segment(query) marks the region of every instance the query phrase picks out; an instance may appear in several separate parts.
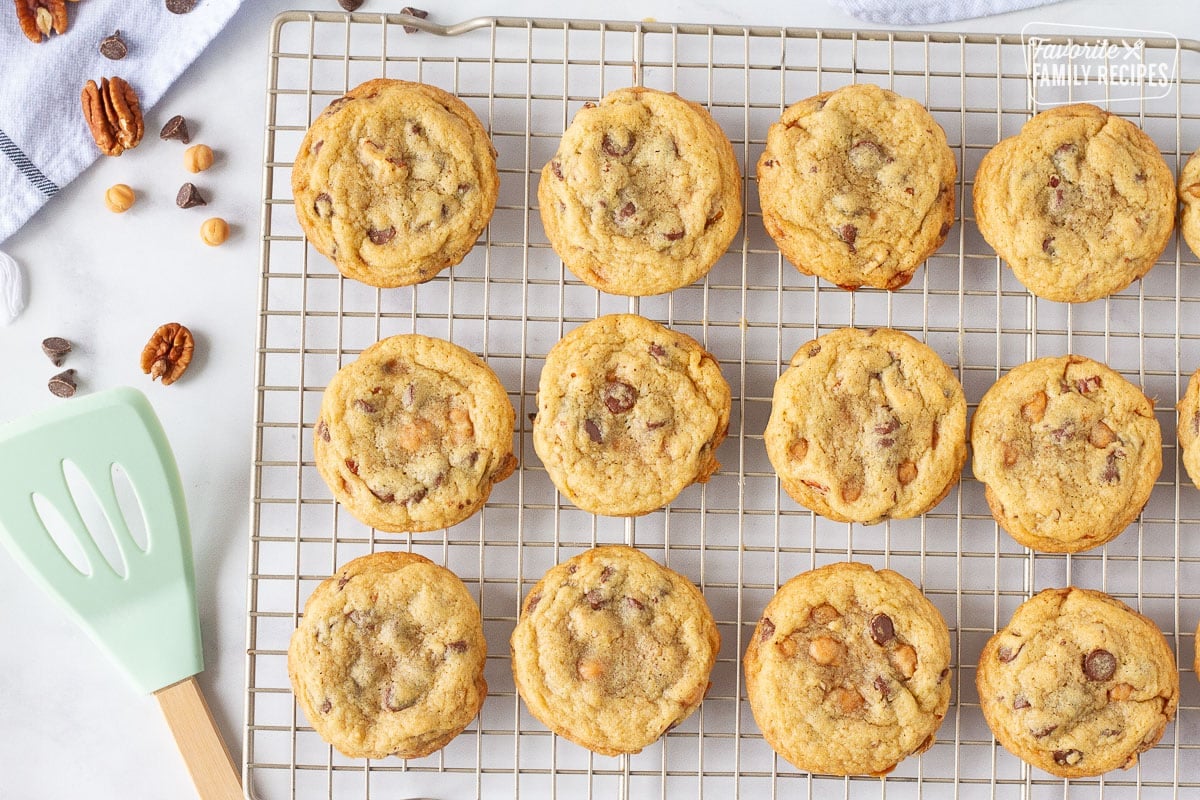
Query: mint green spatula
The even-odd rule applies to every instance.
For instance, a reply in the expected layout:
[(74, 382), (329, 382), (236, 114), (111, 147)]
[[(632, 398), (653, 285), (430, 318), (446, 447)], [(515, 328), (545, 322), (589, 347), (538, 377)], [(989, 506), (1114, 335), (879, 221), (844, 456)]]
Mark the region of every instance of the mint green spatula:
[[(176, 464), (163, 430), (146, 398), (134, 389), (122, 388), (64, 402), (53, 409), (0, 426), (0, 540), (31, 575), (47, 589), (125, 672), (139, 690), (156, 695), (199, 793), (204, 800), (232, 800), (243, 797), (238, 770), (221, 738), (194, 676), (204, 669), (186, 510)], [(81, 512), (81, 503), (66, 475), (70, 463), (87, 482), (110, 528), (123, 570), (112, 568)], [(133, 488), (144, 524), (146, 548), (140, 548), (122, 511), (114, 483), (114, 466), (119, 466)], [(57, 526), (56, 536), (73, 536), (75, 565), (49, 532)], [(47, 504), (62, 520), (45, 519)]]

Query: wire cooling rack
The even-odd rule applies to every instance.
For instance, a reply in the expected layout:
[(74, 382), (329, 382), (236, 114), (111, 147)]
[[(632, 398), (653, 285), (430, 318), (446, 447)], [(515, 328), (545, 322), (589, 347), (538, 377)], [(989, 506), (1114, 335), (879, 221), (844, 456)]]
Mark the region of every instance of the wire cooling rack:
[[(280, 15), (271, 31), (265, 153), (261, 292), (255, 382), (245, 750), (246, 786), (259, 798), (699, 797), (1175, 797), (1200, 791), (1200, 687), (1191, 669), (1200, 601), (1200, 496), (1178, 466), (1173, 406), (1200, 360), (1200, 291), (1196, 258), (1176, 239), (1147, 278), (1108, 300), (1073, 306), (1037, 300), (1024, 290), (981, 239), (971, 217), (970, 184), (981, 156), (1000, 138), (1016, 132), (1043, 96), (1029, 90), (1025, 47), (1019, 37), (484, 18), (448, 28), (399, 16), (294, 12)], [(1141, 518), (1109, 546), (1076, 556), (1034, 554), (1015, 544), (989, 517), (981, 485), (969, 477), (924, 517), (868, 527), (829, 522), (796, 505), (780, 489), (761, 442), (774, 381), (801, 342), (844, 325), (897, 327), (929, 343), (958, 374), (972, 407), (1003, 371), (1034, 357), (1075, 352), (1105, 361), (1157, 398), (1166, 449), (1165, 469)], [(776, 757), (757, 732), (745, 695), (739, 661), (756, 619), (780, 583), (802, 570), (850, 558), (896, 569), (919, 584), (950, 625), (955, 662), (953, 703), (931, 751), (903, 762), (886, 780), (808, 776)], [(464, 263), (418, 287), (380, 291), (343, 278), (303, 240), (292, 209), (289, 166), (306, 128), (327, 103), (361, 81), (380, 76), (426, 81), (457, 93), (485, 121), (499, 154), (500, 194), (492, 224)], [(577, 109), (612, 90), (635, 83), (676, 91), (707, 106), (733, 142), (746, 179), (744, 229), (704, 281), (664, 296), (630, 300), (601, 294), (574, 279), (548, 246), (535, 204), (537, 176)], [(702, 710), (638, 755), (603, 758), (553, 736), (527, 713), (513, 689), (507, 645), (523, 594), (551, 565), (595, 544), (631, 543), (699, 583), (718, 621), (723, 645)], [(291, 698), (285, 660), (288, 640), (310, 591), (342, 563), (379, 548), (418, 551), (460, 574), (480, 603), (490, 650), (485, 674), (491, 691), (478, 719), (445, 749), (422, 760), (345, 759), (316, 736)], [(790, 102), (852, 82), (878, 83), (925, 103), (944, 128), (959, 163), (958, 219), (943, 249), (901, 291), (844, 291), (800, 275), (781, 257), (762, 227), (753, 172), (768, 126)], [(335, 371), (380, 337), (410, 331), (445, 337), (484, 356), (506, 385), (517, 411), (519, 472), (497, 487), (483, 512), (441, 534), (393, 535), (367, 529), (334, 503), (312, 464), (311, 437), (322, 390)], [(668, 508), (637, 519), (596, 518), (560, 499), (531, 447), (529, 416), (544, 355), (565, 331), (602, 313), (636, 311), (694, 336), (719, 358), (734, 394), (730, 435), (718, 453), (723, 466), (706, 486), (691, 486)], [(1183, 694), (1177, 721), (1135, 770), (1067, 783), (1028, 767), (996, 745), (983, 721), (974, 687), (975, 661), (985, 640), (1032, 592), (1069, 583), (1108, 591), (1153, 618), (1166, 633), (1181, 666)], [(1175, 173), (1199, 139), (1200, 83), (1200, 47), (1147, 39), (1139, 54), (1176, 63), (1167, 92), (1088, 96), (1135, 121), (1153, 135)]]

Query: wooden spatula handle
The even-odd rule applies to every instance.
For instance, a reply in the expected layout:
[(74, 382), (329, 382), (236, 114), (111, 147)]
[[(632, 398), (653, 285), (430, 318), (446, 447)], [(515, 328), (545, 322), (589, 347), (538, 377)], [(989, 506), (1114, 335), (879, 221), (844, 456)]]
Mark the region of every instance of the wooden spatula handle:
[(243, 800), (244, 796), (242, 789), (239, 770), (224, 743), (198, 684), (194, 676), (154, 692), (192, 778), (201, 800)]

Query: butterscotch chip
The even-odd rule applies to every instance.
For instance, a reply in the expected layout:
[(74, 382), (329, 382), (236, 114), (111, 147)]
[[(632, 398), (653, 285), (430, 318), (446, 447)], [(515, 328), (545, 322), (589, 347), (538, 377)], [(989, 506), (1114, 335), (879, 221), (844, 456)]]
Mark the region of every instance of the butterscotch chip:
[(310, 724), (322, 738), (350, 758), (419, 758), (446, 746), (478, 713), (488, 692), (483, 672), (487, 650), (480, 611), (466, 586), (453, 573), (419, 555), (403, 552), (381, 552), (352, 560), (319, 585), (305, 604), (304, 614), (288, 648), (288, 671), (295, 696)]
[(214, 161), (214, 153), (208, 145), (202, 144), (195, 144), (185, 150), (184, 157), (184, 166), (186, 170), (192, 173), (197, 173), (209, 169), (212, 165)]
[[(884, 775), (909, 755), (928, 749), (950, 702), (950, 633), (937, 609), (903, 576), (888, 570), (875, 571), (866, 564), (839, 563), (802, 573), (784, 584), (768, 604), (747, 649), (743, 662), (748, 696), (756, 722), (772, 748), (802, 771), (843, 775)], [(790, 640), (811, 657), (788, 658), (777, 645)], [(837, 616), (817, 612), (822, 608), (833, 608)]]
[(1028, 763), (1063, 778), (1089, 777), (1136, 764), (1140, 754), (1154, 746), (1175, 713), (1179, 698), (1179, 678), (1171, 648), (1155, 624), (1119, 601), (1099, 591), (1066, 588), (1045, 590), (1019, 606), (1006, 626), (989, 640), (980, 655), (976, 684), (985, 720), (1001, 745)]
[(200, 230), (201, 239), (206, 244), (210, 246), (218, 246), (224, 243), (228, 238), (230, 231), (229, 225), (224, 219), (217, 217), (206, 219), (202, 224)]
[[(905, 333), (889, 329), (862, 330), (847, 327), (800, 346), (775, 385), (771, 414), (764, 435), (767, 453), (785, 491), (799, 503), (833, 520), (868, 523), (912, 517), (925, 512), (942, 500), (957, 481), (966, 458), (966, 400), (958, 380), (933, 350)], [(796, 441), (807, 442), (801, 451), (793, 446)]]
[(136, 200), (136, 195), (133, 189), (125, 184), (115, 184), (107, 189), (105, 193), (105, 204), (108, 209), (115, 213), (123, 213), (131, 208), (134, 204)]
[(701, 593), (687, 578), (660, 565), (632, 547), (610, 546), (591, 549), (550, 569), (526, 597), (511, 639), (513, 676), (516, 687), (532, 715), (557, 734), (600, 754), (636, 753), (693, 713), (702, 702), (721, 641), (715, 623)]
[[(1149, 497), (1162, 466), (1161, 433), (1151, 401), (1123, 377), (1103, 364), (1078, 356), (1040, 359), (1014, 368), (984, 394), (971, 424), (974, 476), (986, 485), (985, 495), (995, 520), (1022, 545), (1047, 552), (1077, 552), (1104, 544), (1118, 535), (1135, 519)], [(1030, 399), (1045, 396), (1035, 420), (1026, 412)]]
[(503, 385), (487, 365), (474, 354), (447, 341), (413, 334), (393, 336), (371, 346), (334, 376), (325, 391), (314, 433), (314, 452), (317, 469), (337, 500), (359, 520), (381, 530), (421, 532), (451, 526), (467, 518), (484, 504), (494, 484), (510, 476), (517, 464), (511, 450), (515, 413)]

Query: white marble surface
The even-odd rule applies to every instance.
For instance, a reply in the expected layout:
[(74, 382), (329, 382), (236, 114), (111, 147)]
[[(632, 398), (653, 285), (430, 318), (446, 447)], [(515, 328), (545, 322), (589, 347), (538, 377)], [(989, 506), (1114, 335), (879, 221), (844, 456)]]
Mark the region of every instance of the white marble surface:
[[(67, 365), (78, 369), (83, 392), (127, 384), (146, 390), (166, 427), (179, 461), (190, 508), (207, 665), (200, 679), (227, 739), (240, 756), (243, 709), (247, 508), (252, 419), (252, 360), (254, 349), (266, 40), (271, 18), (296, 0), (248, 0), (233, 22), (148, 116), (146, 143), (121, 159), (101, 159), (2, 247), (25, 266), (30, 283), (30, 308), (14, 325), (0, 329), (0, 422), (55, 403), (44, 387), (54, 369), (39, 350), (42, 337), (64, 335), (77, 344)], [(0, 798), (86, 798), (189, 798), (193, 791), (153, 699), (135, 694), (98, 651), (4, 554), (0, 554), (0, 773)], [(864, 26), (824, 2), (697, 0), (608, 0), (603, 13), (614, 18), (725, 22), (843, 28)], [(1017, 31), (1029, 20), (1160, 29), (1200, 40), (1200, 7), (1192, 0), (1131, 4), (1126, 0), (1074, 1), (1023, 13), (950, 24), (948, 30)], [(187, 322), (198, 336), (197, 358), (185, 380), (170, 388), (153, 385), (138, 370), (138, 352), (156, 325), (175, 319)], [(211, 198), (208, 208), (180, 211), (172, 200), (185, 175), (180, 144), (160, 142), (153, 133), (174, 112), (188, 116), (195, 141), (209, 143), (217, 153), (216, 165), (198, 180)], [(561, 16), (568, 6), (549, 0), (515, 0), (502, 4), (465, 0), (428, 1), (437, 21), (450, 22), (485, 14)], [(119, 218), (103, 210), (104, 188), (121, 181), (138, 189), (139, 203)], [(210, 214), (229, 219), (234, 232), (223, 248), (207, 248), (198, 239), (198, 224)], [(362, 11), (397, 10), (405, 3), (367, 0)], [(337, 11), (334, 0), (299, 4)], [(577, 16), (597, 15), (580, 4)]]

